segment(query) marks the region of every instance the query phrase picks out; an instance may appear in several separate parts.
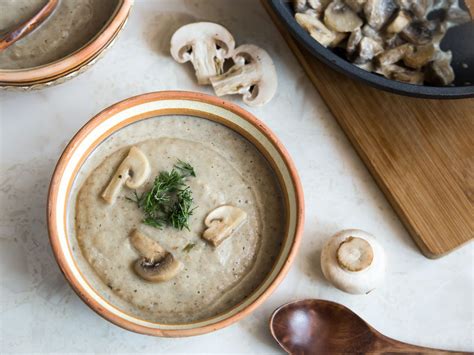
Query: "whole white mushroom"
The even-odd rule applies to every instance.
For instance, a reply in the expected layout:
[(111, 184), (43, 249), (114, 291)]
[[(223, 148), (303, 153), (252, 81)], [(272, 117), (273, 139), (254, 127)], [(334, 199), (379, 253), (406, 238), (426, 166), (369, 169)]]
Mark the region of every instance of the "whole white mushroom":
[(385, 253), (382, 247), (372, 235), (361, 230), (353, 229), (341, 231), (333, 236), (328, 240), (323, 248), (321, 255), (321, 265), (324, 276), (335, 286), (341, 290), (353, 294), (366, 294), (373, 290), (383, 281), (385, 272), (386, 262), (386, 258)]

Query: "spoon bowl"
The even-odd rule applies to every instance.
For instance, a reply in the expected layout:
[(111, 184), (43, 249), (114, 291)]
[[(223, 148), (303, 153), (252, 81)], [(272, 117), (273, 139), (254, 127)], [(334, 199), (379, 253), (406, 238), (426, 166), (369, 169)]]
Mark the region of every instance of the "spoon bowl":
[(426, 348), (403, 343), (387, 337), (378, 332), (352, 311), (344, 306), (330, 301), (310, 299), (287, 303), (275, 310), (270, 319), (270, 329), (274, 338), (284, 350), (291, 354), (323, 354), (346, 353), (389, 352), (408, 353), (451, 353), (453, 352)]

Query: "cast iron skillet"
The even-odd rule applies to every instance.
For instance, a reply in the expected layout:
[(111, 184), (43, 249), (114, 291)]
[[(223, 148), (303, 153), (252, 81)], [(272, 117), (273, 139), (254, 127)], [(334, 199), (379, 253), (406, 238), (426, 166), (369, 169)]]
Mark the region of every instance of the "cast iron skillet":
[(441, 49), (446, 50), (451, 50), (453, 54), (452, 64), (456, 78), (453, 86), (442, 87), (410, 84), (388, 79), (382, 76), (361, 69), (344, 59), (343, 54), (339, 55), (332, 50), (322, 46), (305, 31), (295, 20), (291, 0), (268, 0), (272, 8), (290, 31), (296, 40), (302, 44), (309, 52), (334, 69), (344, 74), (378, 88), (395, 93), (416, 97), (446, 99), (474, 97), (474, 21), (450, 29), (441, 43)]

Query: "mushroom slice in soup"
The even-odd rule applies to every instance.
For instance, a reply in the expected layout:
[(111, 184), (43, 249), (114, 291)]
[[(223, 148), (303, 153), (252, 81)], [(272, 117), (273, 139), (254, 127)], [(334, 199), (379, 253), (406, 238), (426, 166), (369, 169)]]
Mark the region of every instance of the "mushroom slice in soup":
[(183, 266), (181, 262), (175, 258), (173, 254), (165, 250), (159, 243), (138, 231), (134, 230), (129, 238), (132, 245), (141, 256), (141, 257), (134, 262), (133, 267), (136, 274), (143, 279), (150, 282), (162, 282), (173, 278), (179, 273)]
[(109, 204), (113, 204), (115, 201), (123, 185), (133, 189), (142, 185), (146, 180), (150, 174), (150, 165), (148, 159), (142, 151), (133, 145), (130, 149), (128, 154), (122, 162), (112, 177), (109, 183), (102, 194), (102, 198)]
[(247, 218), (247, 213), (240, 208), (229, 205), (224, 205), (215, 209), (208, 214), (204, 222), (207, 228), (203, 233), (202, 237), (212, 245), (217, 247), (243, 224)]

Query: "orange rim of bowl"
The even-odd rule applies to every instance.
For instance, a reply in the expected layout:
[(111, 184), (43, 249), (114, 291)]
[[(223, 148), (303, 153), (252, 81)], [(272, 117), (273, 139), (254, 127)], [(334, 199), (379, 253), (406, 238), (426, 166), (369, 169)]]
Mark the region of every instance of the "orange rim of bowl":
[(105, 47), (110, 40), (116, 33), (128, 16), (134, 0), (121, 0), (109, 21), (94, 38), (76, 51), (69, 55), (63, 58), (48, 64), (24, 70), (20, 69), (11, 69), (13, 70), (0, 69), (0, 84), (4, 85), (13, 84), (33, 84), (38, 81), (42, 81), (51, 77), (62, 76), (72, 68), (76, 67), (82, 63), (87, 62)]
[[(302, 237), (304, 221), (304, 199), (302, 186), (295, 166), (286, 149), (276, 136), (268, 127), (249, 112), (236, 105), (216, 97), (200, 93), (181, 91), (163, 91), (144, 94), (125, 99), (105, 109), (88, 121), (73, 137), (63, 152), (54, 170), (49, 188), (47, 207), (47, 220), (50, 243), (55, 257), (60, 269), (75, 292), (93, 311), (114, 324), (128, 330), (143, 334), (166, 337), (177, 337), (198, 335), (214, 331), (233, 324), (249, 314), (262, 304), (271, 294), (284, 278), (296, 256)], [(185, 329), (165, 329), (153, 328), (131, 322), (115, 314), (103, 307), (92, 297), (88, 293), (73, 274), (72, 269), (66, 259), (61, 247), (56, 223), (58, 204), (57, 198), (61, 180), (65, 170), (73, 153), (82, 141), (86, 137), (100, 124), (123, 110), (145, 103), (166, 100), (174, 100), (195, 101), (204, 103), (224, 109), (238, 116), (249, 123), (265, 136), (275, 149), (286, 166), (295, 195), (295, 222), (294, 237), (288, 252), (279, 270), (274, 278), (255, 300), (233, 315), (213, 323), (198, 327)], [(69, 184), (76, 178), (77, 170), (73, 175)], [(96, 290), (92, 288), (99, 298), (104, 299)], [(100, 138), (101, 142), (111, 134)], [(114, 128), (112, 134), (121, 128)], [(230, 312), (236, 305), (223, 314)], [(277, 260), (281, 257), (281, 250)], [(220, 123), (232, 129), (228, 125)], [(181, 110), (186, 111), (186, 107)], [(148, 321), (155, 324), (159, 323)]]

